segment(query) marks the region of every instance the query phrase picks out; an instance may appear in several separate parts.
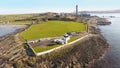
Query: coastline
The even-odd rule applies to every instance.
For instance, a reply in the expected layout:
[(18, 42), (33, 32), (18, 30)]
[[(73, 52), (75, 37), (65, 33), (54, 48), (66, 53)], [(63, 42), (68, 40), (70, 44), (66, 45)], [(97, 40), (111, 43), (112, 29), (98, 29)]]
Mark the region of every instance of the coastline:
[[(14, 40), (17, 38), (15, 37), (19, 37), (16, 35), (23, 31), (27, 28), (28, 28), (28, 25), (22, 25), (23, 27), (18, 29), (11, 33), (0, 37), (0, 50), (1, 54), (0, 52), (0, 57), (3, 57), (5, 58), (6, 56), (9, 52), (8, 51), (10, 50), (10, 52), (12, 48), (10, 47), (15, 47), (13, 46), (18, 47), (16, 46), (20, 44), (17, 43), (21, 41), (17, 39), (18, 40)], [(5, 24), (5, 26), (6, 26), (6, 25)], [(15, 26), (15, 25), (14, 24), (14, 26)], [(17, 24), (17, 26), (18, 26), (18, 25)], [(20, 26), (21, 26), (21, 25), (20, 24)], [(4, 45), (4, 46), (3, 47), (3, 45)], [(0, 58), (1, 59), (3, 58)], [(7, 53), (7, 52), (8, 52), (8, 53)]]
[(8, 26), (13, 26), (17, 27), (16, 26), (20, 28), (18, 28), (13, 32), (7, 34), (0, 37), (1, 38), (11, 35), (17, 33), (19, 33), (20, 30), (25, 28), (27, 26), (25, 25), (0, 25), (0, 26), (4, 27), (3, 26), (7, 27)]
[[(85, 41), (84, 40), (84, 44), (81, 40), (80, 42), (81, 44), (76, 43), (75, 45), (74, 43), (75, 47), (76, 45), (75, 50), (77, 46), (80, 45), (85, 45), (86, 47), (84, 48), (88, 48), (90, 46), (92, 46), (90, 45), (92, 44), (96, 44), (99, 43), (99, 45), (103, 45), (102, 44), (104, 45), (104, 44), (105, 43), (105, 45), (106, 46), (99, 46), (102, 48), (104, 48), (103, 51), (102, 51), (102, 49), (97, 51), (101, 51), (103, 52), (102, 53), (101, 53), (96, 56), (98, 58), (93, 57), (95, 58), (90, 58), (92, 59), (87, 65), (87, 61), (86, 63), (85, 61), (87, 60), (83, 58), (81, 60), (83, 63), (83, 64), (81, 64), (83, 67), (84, 68), (84, 66), (93, 67), (91, 66), (93, 65), (99, 61), (101, 61), (104, 57), (106, 53), (110, 47), (107, 42), (107, 41), (100, 32), (100, 28), (98, 31), (98, 26), (95, 24), (89, 24), (88, 29), (89, 27), (89, 32), (95, 35), (95, 36), (88, 38), (87, 37)], [(0, 40), (6, 40), (4, 39), (11, 37), (9, 36), (13, 36), (17, 34), (18, 34), (28, 28), (30, 27), (28, 25), (26, 28), (18, 30), (15, 32), (11, 34), (1, 38)], [(55, 58), (53, 59), (50, 58), (53, 58), (54, 57), (49, 58), (51, 54), (53, 57), (54, 52), (52, 54), (51, 52), (49, 56), (49, 54), (47, 55), (43, 55), (47, 57), (42, 59), (39, 58), (41, 57), (30, 57), (35, 59), (41, 59), (39, 60), (43, 62), (40, 63), (44, 63), (45, 62), (44, 59), (46, 59), (50, 60), (50, 59), (52, 60), (50, 61), (54, 61)], [(68, 56), (67, 54), (64, 56), (70, 58), (67, 56), (76, 57), (79, 56), (77, 54), (80, 54), (76, 51), (72, 53), (72, 51), (68, 52), (70, 53)], [(21, 61), (25, 58), (21, 58), (21, 60), (19, 60), (20, 62), (24, 63), (29, 60), (29, 58), (25, 59), (27, 60)], [(66, 61), (70, 62), (72, 61), (70, 61), (66, 59), (65, 59), (62, 57), (60, 57), (64, 59), (62, 59), (61, 60), (61, 62), (64, 62), (62, 60), (66, 60)], [(17, 64), (19, 65), (19, 63), (17, 63), (18, 61), (18, 60), (14, 62), (14, 64), (18, 65)], [(92, 45), (93, 48), (93, 50), (89, 52), (95, 51), (94, 50), (94, 45), (93, 47)], [(75, 56), (70, 55), (73, 54), (74, 55), (75, 52), (76, 54)], [(73, 60), (74, 63), (76, 61), (74, 59), (70, 59)], [(105, 42), (103, 43), (101, 42), (97, 42), (99, 41), (102, 41)], [(34, 61), (30, 61), (34, 63), (34, 66), (37, 62), (35, 64)], [(100, 48), (98, 47), (96, 48), (95, 49), (96, 50)], [(86, 53), (86, 50), (83, 50), (83, 53), (85, 51)], [(85, 56), (81, 56), (83, 57), (87, 56), (83, 54)], [(47, 62), (46, 64), (43, 64), (47, 66)], [(13, 60), (13, 59), (10, 58), (10, 60)], [(86, 42), (90, 42), (87, 44)], [(87, 59), (91, 59), (89, 58), (91, 57), (87, 58)], [(60, 53), (61, 55), (61, 52), (57, 52)], [(55, 53), (57, 54), (56, 51)], [(59, 57), (57, 58), (60, 59)], [(10, 62), (12, 61), (8, 61)], [(84, 63), (84, 62), (85, 62), (85, 65)], [(96, 43), (95, 42), (96, 40)], [(92, 43), (90, 44), (89, 43)], [(79, 49), (78, 50), (79, 52)], [(56, 62), (57, 64), (57, 61)], [(69, 64), (68, 65), (69, 67)]]
[[(96, 31), (91, 33), (99, 34), (108, 44), (108, 47), (102, 55), (102, 56), (99, 57), (99, 59), (94, 59), (94, 60), (90, 62), (90, 67), (93, 68), (101, 68), (102, 66), (102, 61), (104, 64), (103, 60), (104, 61), (106, 60), (104, 59), (106, 54), (107, 54), (108, 51), (111, 47), (109, 43), (107, 42), (106, 38), (102, 35), (101, 30), (99, 27), (99, 26), (110, 25), (111, 23), (111, 22), (107, 20), (105, 19), (107, 18), (99, 18), (101, 19), (105, 20), (104, 21), (104, 24), (103, 21), (101, 25), (101, 23), (97, 24), (98, 23), (91, 23), (94, 25), (90, 25), (95, 28), (92, 30)], [(109, 22), (105, 23), (107, 21)], [(103, 67), (104, 67), (104, 66), (103, 65)]]
[[(9, 25), (12, 26), (22, 26), (22, 28), (19, 28), (13, 32), (0, 37), (0, 41), (1, 40), (5, 38), (7, 38), (12, 35), (15, 35), (23, 31), (28, 28), (28, 25)], [(10, 26), (8, 25), (0, 25), (1, 26)]]

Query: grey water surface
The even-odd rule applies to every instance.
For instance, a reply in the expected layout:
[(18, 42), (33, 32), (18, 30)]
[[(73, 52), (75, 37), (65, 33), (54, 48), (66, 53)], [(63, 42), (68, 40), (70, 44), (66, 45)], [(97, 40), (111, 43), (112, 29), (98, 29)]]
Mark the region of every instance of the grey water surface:
[(106, 58), (110, 58), (107, 60), (110, 61), (109, 65), (110, 63), (109, 67), (110, 66), (109, 68), (120, 68), (120, 18), (111, 18), (109, 19), (112, 23), (113, 24), (106, 26), (100, 26), (101, 31), (104, 36), (107, 40), (111, 47), (111, 48), (106, 55), (105, 59)]
[[(101, 32), (106, 39), (110, 45), (110, 48), (101, 62), (97, 64), (99, 65), (97, 65), (98, 67), (96, 68), (120, 68), (120, 13), (112, 13), (114, 14), (110, 13), (112, 14), (108, 13), (104, 14), (105, 13), (101, 14), (90, 14), (94, 16), (95, 15), (96, 16), (103, 17), (111, 21), (113, 23), (111, 25), (101, 26), (98, 27), (101, 29)], [(109, 16), (115, 16), (115, 19), (114, 17), (112, 18)]]
[(21, 28), (25, 27), (21, 25), (0, 25), (0, 37), (10, 34)]

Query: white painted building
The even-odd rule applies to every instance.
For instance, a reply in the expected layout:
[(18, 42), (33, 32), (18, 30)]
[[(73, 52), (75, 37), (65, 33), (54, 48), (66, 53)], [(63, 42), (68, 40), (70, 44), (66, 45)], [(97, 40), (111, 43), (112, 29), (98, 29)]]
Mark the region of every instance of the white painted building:
[(55, 39), (54, 42), (60, 44), (67, 44), (68, 42), (69, 39), (70, 41), (70, 36), (67, 34), (66, 34), (60, 39)]

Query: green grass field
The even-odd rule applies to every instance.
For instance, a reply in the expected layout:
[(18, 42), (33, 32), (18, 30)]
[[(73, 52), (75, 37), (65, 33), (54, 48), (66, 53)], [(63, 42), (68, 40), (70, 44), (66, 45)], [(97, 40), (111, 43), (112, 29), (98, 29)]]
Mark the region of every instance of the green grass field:
[(10, 22), (9, 25), (22, 25), (31, 24), (31, 21), (21, 21), (17, 22)]
[(0, 15), (0, 22), (7, 21), (11, 21), (24, 19), (34, 16), (31, 14), (20, 14), (18, 15)]
[(86, 25), (82, 23), (75, 22), (61, 21), (47, 21), (49, 22), (45, 22), (40, 24), (35, 24), (30, 27), (30, 28), (20, 34), (24, 39), (28, 40), (32, 40), (40, 38), (53, 37), (61, 36), (68, 32), (74, 32), (81, 31), (81, 32), (86, 30)]
[[(55, 48), (59, 46), (61, 46), (61, 44), (57, 44), (55, 45), (44, 47), (37, 46), (33, 48), (36, 53), (42, 52), (48, 50)], [(75, 38), (71, 38), (68, 42), (69, 43), (78, 39), (80, 37), (73, 37)]]
[(68, 39), (68, 43), (69, 43), (78, 39), (80, 37), (73, 37), (72, 39), (71, 37), (69, 41)]
[(42, 52), (48, 50), (55, 48), (61, 45), (57, 44), (56, 45), (44, 47), (37, 46), (33, 48), (36, 53)]

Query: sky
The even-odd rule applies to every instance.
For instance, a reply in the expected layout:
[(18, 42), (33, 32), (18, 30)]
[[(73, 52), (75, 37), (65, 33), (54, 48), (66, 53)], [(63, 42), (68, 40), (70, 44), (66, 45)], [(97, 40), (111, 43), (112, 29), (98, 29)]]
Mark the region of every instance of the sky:
[(120, 9), (120, 0), (1, 0), (0, 3), (0, 14), (18, 14), (33, 13), (37, 13), (52, 12), (74, 12), (75, 10), (75, 5), (77, 4), (79, 7), (79, 11), (89, 10), (89, 11), (93, 10), (91, 11), (96, 10), (113, 10)]

